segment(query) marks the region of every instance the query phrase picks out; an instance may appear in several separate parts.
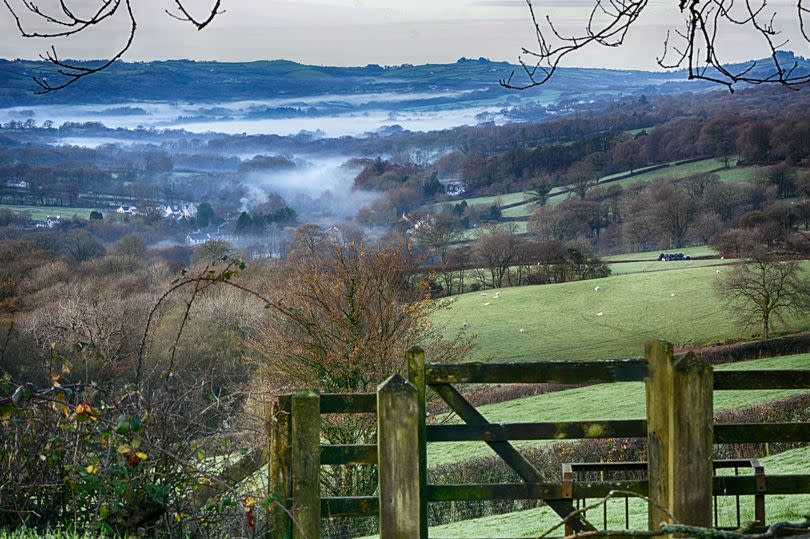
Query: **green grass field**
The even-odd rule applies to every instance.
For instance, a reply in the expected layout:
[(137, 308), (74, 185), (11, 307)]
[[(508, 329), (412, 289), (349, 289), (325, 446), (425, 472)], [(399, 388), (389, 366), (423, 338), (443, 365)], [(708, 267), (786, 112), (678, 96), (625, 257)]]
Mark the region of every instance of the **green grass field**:
[(731, 262), (731, 260), (722, 261), (715, 259), (707, 259), (705, 260), (677, 261), (669, 262), (650, 261), (638, 262), (622, 262), (609, 264), (613, 276), (628, 274), (667, 271), (675, 270), (716, 266), (724, 263)]
[[(602, 384), (526, 397), (489, 405), (480, 406), (478, 410), (492, 423), (546, 422), (579, 420), (586, 421), (629, 419), (643, 419), (646, 415), (644, 385), (639, 382)], [(489, 456), (493, 454), (490, 448), (483, 442), (442, 442), (428, 444), (429, 467), (455, 463), (468, 459)], [(801, 390), (758, 390), (754, 391), (718, 391), (714, 396), (715, 412), (743, 407), (782, 398), (802, 392)], [(810, 354), (797, 355), (743, 362), (717, 366), (717, 370), (781, 369), (799, 369), (810, 368)], [(552, 443), (548, 441), (519, 441), (512, 444), (518, 447), (535, 447)]]
[[(654, 167), (645, 167), (638, 170), (641, 174), (613, 182), (611, 180), (626, 175), (627, 171), (607, 175), (599, 179), (599, 183), (609, 182), (625, 186), (638, 182), (650, 181), (659, 177), (670, 178), (679, 178), (702, 172), (714, 170), (723, 166), (722, 160), (716, 159), (707, 159), (695, 162), (673, 165), (668, 167), (654, 170), (644, 173), (643, 171)], [(747, 167), (737, 168), (733, 167), (717, 172), (722, 181), (730, 183), (744, 182), (756, 177), (760, 172), (761, 167)], [(508, 217), (528, 217), (536, 209), (536, 204), (530, 203), (503, 210), (503, 216)], [(504, 194), (500, 196), (501, 204), (509, 204), (524, 200), (526, 195), (522, 192)], [(548, 204), (554, 206), (566, 199), (568, 195), (559, 195), (560, 187), (551, 192)], [(467, 200), (468, 204), (492, 204), (498, 197), (476, 197)]]
[(437, 211), (443, 206), (449, 206), (451, 207), (463, 200), (465, 200), (469, 206), (482, 205), (489, 206), (496, 202), (502, 205), (514, 204), (525, 200), (524, 192), (520, 191), (501, 195), (474, 197), (455, 200), (446, 202), (438, 203), (434, 205)]
[[(621, 180), (611, 183), (625, 186), (640, 182), (646, 182), (658, 178), (681, 178), (695, 174), (711, 171), (720, 168), (724, 166), (722, 160), (712, 158), (694, 162), (676, 165), (654, 170), (640, 174)], [(605, 178), (601, 178), (599, 183), (604, 182)]]
[[(435, 538), (537, 537), (559, 523), (559, 517), (546, 507), (495, 515), (437, 526), (430, 529), (430, 537)], [(785, 520), (800, 521), (810, 510), (810, 495), (766, 495), (766, 516), (768, 523)], [(810, 446), (763, 458), (759, 460), (764, 467), (766, 474), (810, 474)], [(623, 500), (614, 500), (607, 503), (608, 528), (615, 530), (625, 529)], [(647, 506), (642, 500), (632, 500), (630, 504), (630, 529), (647, 529)], [(735, 499), (731, 497), (720, 498), (719, 525), (736, 526)], [(741, 521), (753, 521), (753, 497), (741, 497)], [(601, 508), (589, 513), (594, 524), (601, 527), (603, 514)], [(563, 535), (560, 531), (550, 535), (555, 536)]]
[[(466, 321), (469, 333), (477, 335), (476, 348), (469, 358), (479, 360), (557, 360), (602, 359), (640, 356), (646, 341), (652, 338), (665, 339), (677, 345), (707, 344), (750, 337), (753, 330), (746, 330), (736, 325), (728, 309), (712, 288), (718, 272), (728, 271), (726, 266), (697, 268), (614, 276), (602, 279), (547, 285), (507, 288), (500, 290), (500, 298), (494, 299), (492, 291), (460, 294), (449, 307), (438, 312), (434, 318), (448, 336), (455, 334)], [(788, 330), (796, 331), (810, 328), (810, 316), (792, 322)]]
[[(464, 230), (460, 236), (458, 241), (472, 241), (478, 238), (481, 234), (490, 233), (494, 229), (490, 226), (480, 226), (480, 227)], [(523, 234), (527, 232), (528, 228), (528, 223), (524, 221), (519, 221), (512, 223), (498, 223), (496, 227), (505, 227), (511, 224), (515, 224), (515, 232), (518, 234)]]
[(727, 183), (741, 183), (750, 181), (764, 176), (767, 172), (767, 167), (751, 166), (745, 167), (733, 167), (715, 172), (720, 178), (720, 181)]
[[(95, 210), (95, 208), (83, 208), (40, 206), (1, 205), (0, 210), (6, 209), (16, 213), (27, 214), (34, 220), (43, 220), (49, 216), (61, 216), (63, 219), (75, 217), (82, 219), (89, 219), (90, 212)], [(111, 210), (107, 209), (105, 210), (98, 210), (105, 214)]]
[(700, 246), (659, 251), (652, 251), (631, 253), (627, 253), (602, 257), (607, 262), (638, 261), (656, 261), (661, 252), (681, 252), (692, 257), (705, 256), (712, 256), (717, 255), (717, 252), (707, 245)]
[[(764, 168), (755, 166), (743, 167), (731, 167), (717, 171), (724, 166), (722, 160), (713, 158), (699, 161), (674, 165), (645, 172), (643, 172), (656, 166), (642, 167), (636, 171), (641, 173), (621, 180), (611, 181), (626, 175), (628, 171), (607, 175), (599, 179), (599, 183), (615, 183), (623, 186), (627, 186), (637, 182), (646, 182), (658, 178), (680, 178), (699, 173), (713, 171), (719, 176), (721, 181), (728, 183), (739, 183), (752, 180), (764, 174)], [(466, 199), (468, 204), (493, 204), (498, 198), (503, 206), (525, 200), (525, 192), (516, 192), (497, 196), (475, 197)], [(503, 210), (503, 216), (508, 217), (528, 217), (536, 207), (534, 203), (530, 203)], [(566, 199), (567, 195), (560, 195), (561, 187), (553, 189), (549, 199), (549, 205), (556, 205)], [(438, 203), (436, 210), (442, 205)]]

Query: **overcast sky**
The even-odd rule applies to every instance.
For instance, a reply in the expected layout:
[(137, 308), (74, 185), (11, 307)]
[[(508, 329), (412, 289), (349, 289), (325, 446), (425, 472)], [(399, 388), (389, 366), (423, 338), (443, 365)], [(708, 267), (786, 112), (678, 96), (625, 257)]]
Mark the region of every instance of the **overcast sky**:
[[(168, 17), (163, 11), (173, 5), (172, 0), (135, 0), (139, 28), (135, 43), (124, 59), (131, 60), (185, 58), (229, 61), (283, 58), (305, 63), (324, 65), (348, 65), (453, 62), (463, 56), (515, 61), (522, 46), (532, 46), (532, 32), (525, 0), (223, 0), (224, 13), (202, 32)], [(666, 30), (676, 28), (682, 19), (675, 9), (679, 0), (651, 0), (648, 9), (631, 32), (624, 46), (619, 49), (594, 47), (570, 57), (566, 65), (626, 68), (654, 69), (656, 56), (660, 54)], [(100, 58), (113, 53), (126, 36), (123, 20), (92, 29), (84, 38), (52, 41), (20, 38), (6, 10), (0, 17), (0, 58), (34, 58), (54, 43), (62, 57)], [(534, 0), (537, 14), (549, 14), (563, 31), (581, 30), (582, 21), (593, 5), (593, 0)], [(755, 37), (736, 28), (728, 28), (723, 35), (725, 58), (732, 61), (764, 56), (766, 51)], [(789, 48), (804, 56), (810, 56), (810, 46), (796, 38), (796, 27), (789, 24), (792, 0), (774, 0), (768, 3), (781, 11), (776, 23), (784, 27), (786, 36), (795, 36)], [(86, 0), (66, 0), (70, 6), (98, 6), (97, 2)], [(202, 0), (186, 0), (202, 14), (207, 3)], [(57, 5), (54, 0), (39, 0), (40, 7)]]

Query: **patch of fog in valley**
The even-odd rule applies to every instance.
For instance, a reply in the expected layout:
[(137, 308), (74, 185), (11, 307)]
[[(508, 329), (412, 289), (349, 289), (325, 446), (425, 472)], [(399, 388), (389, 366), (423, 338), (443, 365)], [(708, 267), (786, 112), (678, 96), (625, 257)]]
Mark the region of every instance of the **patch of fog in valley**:
[(55, 140), (50, 144), (61, 146), (76, 146), (84, 148), (95, 149), (105, 145), (128, 146), (133, 146), (147, 143), (147, 141), (133, 140), (120, 138), (106, 137), (63, 137)]
[(317, 133), (327, 137), (355, 136), (375, 132), (387, 126), (398, 125), (411, 131), (427, 131), (480, 123), (475, 117), (483, 112), (488, 119), (503, 120), (499, 113), (505, 104), (477, 105), (475, 91), (446, 92), (439, 91), (428, 93), (377, 93), (280, 98), (262, 100), (213, 103), (141, 103), (25, 106), (0, 109), (0, 122), (21, 121), (31, 117), (40, 125), (48, 119), (57, 127), (67, 122), (99, 122), (112, 129), (184, 129), (192, 133), (259, 134), (294, 135), (303, 131)]
[(274, 192), (280, 195), (299, 215), (307, 217), (309, 221), (323, 219), (346, 219), (352, 217), (359, 209), (375, 200), (379, 194), (365, 191), (357, 191), (352, 188), (354, 179), (361, 170), (357, 167), (346, 166), (347, 157), (298, 156), (295, 160), (296, 164), (294, 168), (277, 171), (252, 172), (242, 179), (242, 185), (246, 187), (248, 192), (241, 200), (241, 211), (249, 211), (267, 201), (267, 193)]

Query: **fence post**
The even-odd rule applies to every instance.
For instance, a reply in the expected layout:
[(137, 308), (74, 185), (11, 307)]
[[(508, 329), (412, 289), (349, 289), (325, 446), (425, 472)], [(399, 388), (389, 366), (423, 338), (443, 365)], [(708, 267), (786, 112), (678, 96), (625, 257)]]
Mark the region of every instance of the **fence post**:
[(420, 502), (420, 528), (419, 539), (427, 539), (428, 535), (427, 473), (426, 418), (426, 389), (425, 366), (425, 353), (420, 347), (414, 347), (407, 352), (408, 368), (408, 379), (417, 390), (418, 406), (418, 433), (417, 437), (418, 441), (419, 470), (418, 474)]
[(419, 536), (420, 530), (419, 448), (418, 439), (419, 418), (418, 392), (416, 388), (399, 374), (395, 374), (377, 387), (379, 497), (380, 518), (379, 529), (381, 539), (412, 539)]
[(268, 468), (268, 494), (274, 497), (274, 502), (268, 506), (268, 539), (286, 539), (289, 535), (289, 517), (286, 506), (287, 500), (290, 495), (290, 471), (289, 432), (290, 424), (289, 420), (290, 412), (288, 399), (285, 407), (280, 400), (268, 402), (268, 418), (267, 422), (268, 450), (270, 462)]
[(320, 394), (314, 390), (306, 390), (293, 393), (291, 401), (291, 429), (290, 442), (292, 486), (292, 538), (319, 539), (321, 535), (320, 526), (321, 522), (320, 505)]
[(711, 367), (697, 355), (691, 354), (674, 360), (672, 345), (662, 341), (649, 341), (645, 349), (649, 372), (646, 382), (649, 491), (651, 502), (648, 520), (650, 530), (657, 530), (662, 522), (670, 522), (674, 519), (683, 524), (711, 527), (712, 488), (713, 410), (713, 372)]

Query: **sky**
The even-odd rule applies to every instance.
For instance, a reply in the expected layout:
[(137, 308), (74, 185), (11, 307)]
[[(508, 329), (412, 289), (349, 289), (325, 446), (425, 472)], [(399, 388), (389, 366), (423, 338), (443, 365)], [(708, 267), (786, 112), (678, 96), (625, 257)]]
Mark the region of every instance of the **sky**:
[[(186, 58), (231, 61), (286, 59), (317, 65), (337, 65), (451, 63), (461, 57), (516, 61), (522, 47), (531, 48), (534, 38), (525, 0), (221, 0), (225, 12), (202, 32), (165, 14), (173, 5), (173, 0), (134, 0), (139, 27), (134, 44), (124, 58), (131, 61)], [(568, 57), (564, 65), (614, 68), (657, 69), (656, 58), (661, 54), (666, 30), (679, 28), (682, 18), (677, 11), (678, 0), (652, 0), (621, 48), (591, 47)], [(9, 11), (0, 13), (0, 58), (34, 58), (54, 44), (63, 58), (101, 58), (113, 54), (127, 36), (123, 17), (87, 31), (82, 37), (52, 40), (20, 38)], [(540, 15), (548, 14), (562, 32), (579, 31), (595, 0), (534, 0), (535, 10)], [(751, 33), (728, 27), (721, 35), (724, 55), (731, 62), (764, 56), (767, 51)], [(772, 0), (768, 4), (777, 10), (776, 23), (785, 30), (784, 36), (793, 38), (788, 49), (810, 57), (810, 45), (797, 38), (797, 29), (791, 18), (794, 0)], [(77, 14), (99, 5), (100, 0), (65, 0)], [(202, 15), (211, 0), (186, 0), (187, 7)], [(42, 8), (58, 6), (57, 0), (39, 0)], [(30, 29), (43, 29), (33, 24)]]

